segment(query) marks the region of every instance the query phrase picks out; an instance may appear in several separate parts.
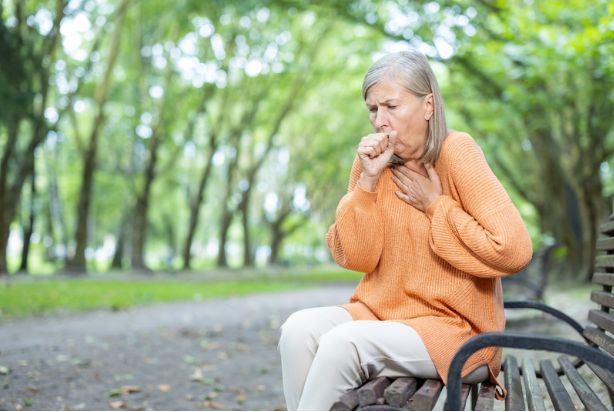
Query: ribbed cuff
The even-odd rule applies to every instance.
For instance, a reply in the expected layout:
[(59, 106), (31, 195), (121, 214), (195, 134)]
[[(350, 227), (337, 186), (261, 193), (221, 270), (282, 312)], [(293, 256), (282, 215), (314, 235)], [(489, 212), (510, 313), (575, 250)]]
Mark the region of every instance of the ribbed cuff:
[(357, 184), (353, 192), (353, 200), (358, 203), (363, 205), (374, 204), (376, 203), (378, 191), (371, 192), (364, 190), (361, 186)]

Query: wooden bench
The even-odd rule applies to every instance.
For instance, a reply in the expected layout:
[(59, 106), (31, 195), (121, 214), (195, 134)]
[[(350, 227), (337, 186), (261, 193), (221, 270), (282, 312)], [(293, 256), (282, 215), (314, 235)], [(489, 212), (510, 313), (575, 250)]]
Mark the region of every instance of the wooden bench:
[[(614, 284), (614, 213), (608, 221), (600, 227), (601, 238), (597, 242), (598, 253), (592, 282), (602, 289), (591, 293), (590, 300), (598, 305), (598, 309), (591, 309), (588, 314), (589, 325), (584, 327), (564, 313), (539, 302), (519, 301), (505, 303), (506, 309), (528, 308), (542, 311), (566, 323), (579, 333), (582, 341), (559, 338), (543, 335), (509, 332), (487, 333), (476, 336), (463, 345), (453, 359), (448, 376), (447, 399), (439, 399), (445, 388), (441, 380), (425, 380), (408, 377), (392, 379), (381, 377), (368, 381), (360, 387), (344, 394), (334, 404), (330, 410), (431, 410), (437, 405), (443, 405), (446, 410), (465, 410), (469, 398), (471, 410), (492, 410), (495, 406), (495, 386), (487, 381), (473, 385), (463, 384), (460, 379), (460, 372), (466, 360), (474, 353), (482, 348), (494, 346), (498, 347), (555, 352), (560, 354), (555, 363), (550, 357), (533, 353), (521, 359), (511, 355), (506, 356), (502, 368), (502, 377), (508, 393), (504, 403), (505, 410), (545, 410), (550, 405), (556, 410), (575, 410), (579, 408), (589, 410), (611, 410), (614, 402), (614, 297), (612, 290)], [(570, 386), (576, 394), (571, 395)]]

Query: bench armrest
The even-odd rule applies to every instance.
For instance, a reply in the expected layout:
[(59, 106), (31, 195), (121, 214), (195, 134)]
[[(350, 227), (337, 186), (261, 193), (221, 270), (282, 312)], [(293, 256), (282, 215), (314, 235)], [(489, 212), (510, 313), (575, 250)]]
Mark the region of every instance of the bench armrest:
[(588, 345), (567, 339), (549, 337), (540, 335), (506, 332), (492, 332), (478, 335), (470, 339), (458, 350), (453, 359), (448, 373), (447, 390), (448, 394), (444, 410), (459, 410), (461, 405), (461, 369), (471, 355), (481, 349), (488, 347), (501, 347), (548, 351), (561, 353), (580, 358), (585, 361), (599, 366), (614, 373), (614, 357)]
[(547, 313), (556, 318), (565, 322), (574, 329), (583, 337), (583, 327), (575, 320), (564, 313), (548, 305), (539, 302), (529, 301), (504, 301), (504, 309), (535, 309)]

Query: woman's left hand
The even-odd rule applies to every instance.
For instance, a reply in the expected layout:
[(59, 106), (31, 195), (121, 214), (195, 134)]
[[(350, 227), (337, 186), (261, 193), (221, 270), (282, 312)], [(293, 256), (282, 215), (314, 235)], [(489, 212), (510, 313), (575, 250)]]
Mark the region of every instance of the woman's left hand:
[(392, 179), (399, 188), (395, 193), (399, 198), (414, 207), (423, 212), (442, 194), (442, 186), (438, 175), (433, 167), (429, 164), (424, 164), (429, 177), (426, 177), (404, 165), (396, 167), (392, 169), (393, 175)]

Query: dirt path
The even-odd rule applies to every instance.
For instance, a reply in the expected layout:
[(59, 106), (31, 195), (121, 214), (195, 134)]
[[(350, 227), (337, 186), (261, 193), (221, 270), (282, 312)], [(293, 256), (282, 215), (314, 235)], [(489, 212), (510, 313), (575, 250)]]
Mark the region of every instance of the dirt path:
[(266, 294), (197, 303), (161, 304), (115, 312), (104, 311), (39, 318), (0, 325), (0, 409), (19, 410), (102, 410), (117, 409), (140, 410), (191, 410), (214, 409), (274, 410), (285, 408), (281, 386), (281, 372), (276, 348), (280, 324), (291, 312), (304, 307), (334, 304), (346, 301), (352, 290), (352, 286), (332, 286), (324, 288), (279, 294)]

